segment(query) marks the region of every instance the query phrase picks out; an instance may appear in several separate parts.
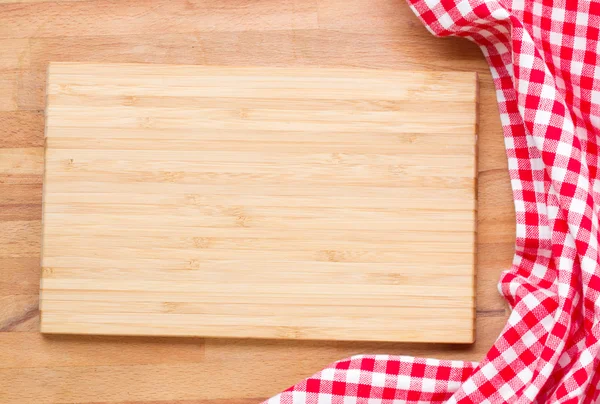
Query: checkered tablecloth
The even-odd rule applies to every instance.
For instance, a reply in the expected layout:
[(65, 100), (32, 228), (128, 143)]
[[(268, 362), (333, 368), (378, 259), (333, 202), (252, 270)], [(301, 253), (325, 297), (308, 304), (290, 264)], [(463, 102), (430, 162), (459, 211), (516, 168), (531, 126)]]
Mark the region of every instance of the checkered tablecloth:
[(537, 1), (517, 0), (409, 0), (411, 7), (431, 32), (439, 36), (453, 35), (470, 39), (479, 45), (488, 61), (496, 88), (516, 210), (517, 228), (516, 252), (512, 267), (501, 275), (499, 289), (513, 309), (508, 322), (494, 345), (480, 363), (437, 360), (398, 356), (358, 356), (337, 362), (267, 401), (269, 403), (340, 403), (591, 403), (600, 402), (599, 340), (600, 336), (600, 276), (598, 242), (598, 212), (600, 201), (600, 185), (598, 169), (598, 137), (600, 133), (600, 71), (599, 60), (600, 1), (572, 0)]

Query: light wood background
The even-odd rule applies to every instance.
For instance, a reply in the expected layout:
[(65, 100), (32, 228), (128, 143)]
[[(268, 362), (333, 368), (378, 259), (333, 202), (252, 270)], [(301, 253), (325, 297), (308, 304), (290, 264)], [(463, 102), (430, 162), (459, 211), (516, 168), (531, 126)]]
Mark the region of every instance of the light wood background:
[[(403, 0), (110, 0), (88, 1), (0, 0), (0, 331), (0, 402), (138, 402), (236, 404), (257, 402), (318, 371), (331, 362), (356, 353), (386, 353), (477, 360), (483, 356), (500, 332), (507, 317), (506, 305), (495, 289), (500, 273), (511, 265), (514, 237), (514, 214), (502, 134), (492, 81), (485, 60), (476, 46), (464, 40), (435, 38), (428, 33)], [(39, 334), (38, 297), (45, 81), (47, 61), (178, 63), (220, 65), (363, 67), (415, 70), (447, 70), (478, 71), (480, 80), (478, 256), (476, 344), (462, 345), (249, 340), (56, 336), (44, 338)]]

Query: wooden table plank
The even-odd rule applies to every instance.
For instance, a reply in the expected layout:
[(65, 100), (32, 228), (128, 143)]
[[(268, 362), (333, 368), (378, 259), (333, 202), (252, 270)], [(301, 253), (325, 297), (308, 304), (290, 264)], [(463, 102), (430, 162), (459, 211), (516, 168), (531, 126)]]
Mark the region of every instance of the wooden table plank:
[[(41, 338), (32, 333), (22, 333), (22, 338), (5, 339), (0, 332), (0, 347), (5, 353), (0, 357), (12, 366), (0, 369), (0, 391), (2, 402), (111, 402), (181, 400), (201, 400), (250, 398), (266, 398), (335, 361), (358, 353), (407, 353), (451, 359), (461, 359), (469, 355), (469, 350), (461, 345), (393, 344), (355, 343), (318, 341), (230, 340), (186, 340), (182, 342), (141, 338), (116, 338), (84, 337)], [(482, 317), (478, 323), (478, 338), (489, 347), (495, 338), (497, 329), (504, 321), (504, 317)], [(142, 359), (152, 351), (156, 352), (155, 359)], [(199, 344), (198, 352), (194, 351), (194, 342)], [(164, 344), (165, 350), (155, 349)], [(35, 355), (26, 353), (31, 350)]]

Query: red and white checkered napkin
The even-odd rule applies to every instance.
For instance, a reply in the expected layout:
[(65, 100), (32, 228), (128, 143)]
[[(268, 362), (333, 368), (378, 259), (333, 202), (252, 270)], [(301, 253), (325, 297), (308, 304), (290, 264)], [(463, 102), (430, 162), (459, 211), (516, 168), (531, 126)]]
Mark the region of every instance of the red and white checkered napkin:
[(600, 274), (598, 249), (600, 190), (598, 155), (600, 128), (600, 2), (585, 0), (528, 1), (524, 0), (409, 0), (411, 7), (433, 34), (441, 36), (452, 35), (468, 38), (478, 44), (487, 58), (496, 87), (515, 203), (517, 223), (516, 253), (512, 268), (501, 275), (499, 288), (513, 309), (507, 324), (496, 342), (481, 363), (436, 360), (393, 356), (359, 356), (338, 362), (273, 398), (267, 403), (504, 403), (600, 403)]

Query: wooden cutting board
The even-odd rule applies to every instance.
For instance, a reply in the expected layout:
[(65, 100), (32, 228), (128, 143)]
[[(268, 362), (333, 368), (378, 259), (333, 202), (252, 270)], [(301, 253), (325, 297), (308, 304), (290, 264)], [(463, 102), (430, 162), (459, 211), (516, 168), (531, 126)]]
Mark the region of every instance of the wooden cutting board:
[(476, 215), (476, 75), (472, 73), (436, 73), (330, 69), (228, 68), (191, 66), (52, 63), (48, 70), (41, 296), (41, 329), (46, 333), (157, 335), (450, 342), (473, 342)]

